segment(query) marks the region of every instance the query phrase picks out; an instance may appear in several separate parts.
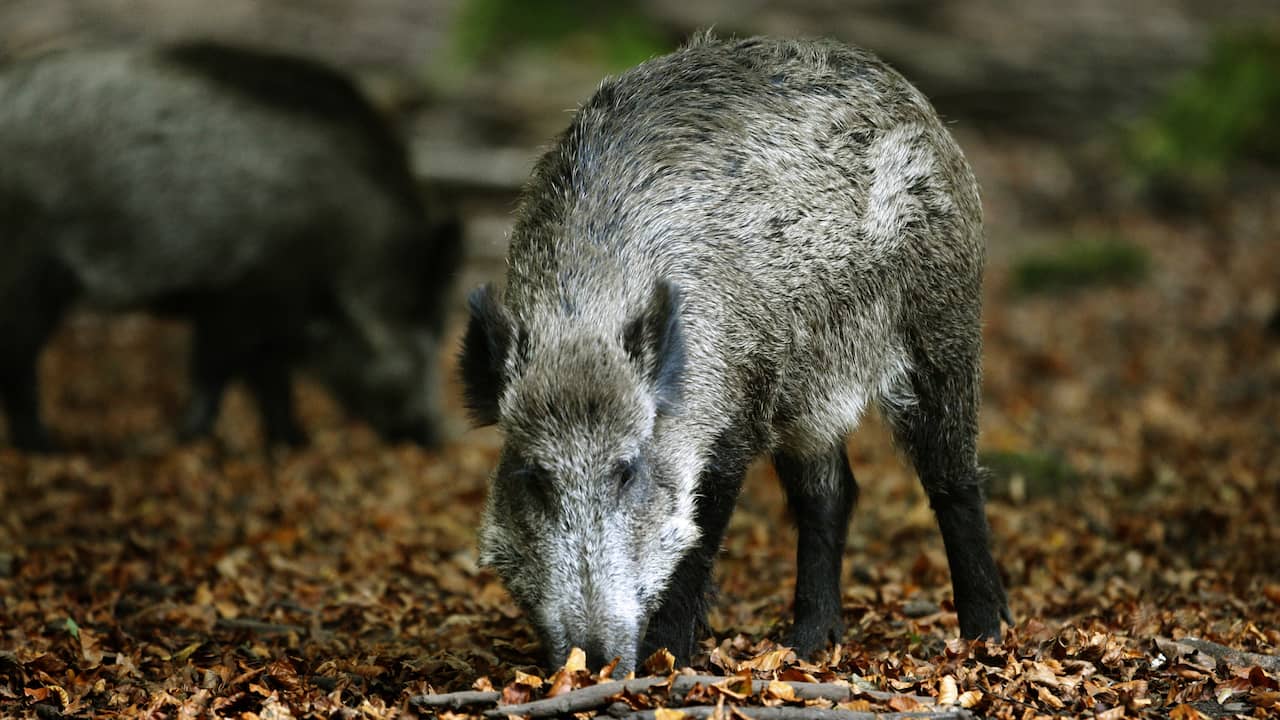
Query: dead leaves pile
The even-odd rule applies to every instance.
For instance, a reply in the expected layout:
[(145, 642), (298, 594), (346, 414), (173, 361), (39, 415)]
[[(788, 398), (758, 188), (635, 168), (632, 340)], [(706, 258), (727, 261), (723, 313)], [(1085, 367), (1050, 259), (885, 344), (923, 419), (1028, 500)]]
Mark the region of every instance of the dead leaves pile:
[[(874, 420), (849, 446), (863, 492), (850, 535), (844, 598), (845, 640), (814, 664), (771, 642), (785, 631), (793, 585), (793, 544), (779, 491), (766, 467), (751, 476), (717, 570), (721, 594), (709, 619), (716, 632), (693, 662), (699, 672), (726, 676), (684, 698), (749, 716), (753, 707), (801, 707), (786, 682), (841, 682), (861, 690), (845, 708), (881, 712), (957, 706), (988, 717), (1265, 717), (1280, 714), (1280, 521), (1280, 406), (1280, 342), (1264, 328), (1280, 291), (1273, 269), (1280, 209), (1266, 203), (1236, 209), (1212, 228), (1126, 217), (1117, 228), (1152, 253), (1152, 280), (1138, 287), (1013, 300), (1002, 294), (1001, 266), (995, 261), (988, 304), (983, 448), (1009, 453), (1038, 452), (1070, 465), (1070, 484), (1048, 487), (1016, 478), (992, 493), (990, 508), (995, 544), (1018, 623), (999, 644), (959, 642), (946, 561), (927, 501)], [(411, 698), (427, 693), (492, 687), (507, 705), (560, 695), (599, 681), (598, 669), (568, 667), (548, 676), (538, 669), (538, 643), (496, 578), (475, 566), (474, 531), (497, 446), (492, 433), (474, 431), (438, 454), (381, 445), (310, 386), (303, 386), (300, 410), (315, 439), (306, 450), (265, 455), (256, 444), (256, 414), (242, 394), (229, 399), (216, 441), (175, 449), (169, 428), (180, 412), (184, 361), (181, 330), (145, 319), (79, 317), (65, 328), (44, 360), (51, 423), (76, 452), (56, 458), (30, 458), (0, 447), (0, 717), (395, 718), (419, 713)], [(657, 690), (618, 697), (628, 708), (678, 713)], [(664, 676), (681, 671), (659, 661), (647, 670)], [(743, 678), (769, 681), (757, 693)]]

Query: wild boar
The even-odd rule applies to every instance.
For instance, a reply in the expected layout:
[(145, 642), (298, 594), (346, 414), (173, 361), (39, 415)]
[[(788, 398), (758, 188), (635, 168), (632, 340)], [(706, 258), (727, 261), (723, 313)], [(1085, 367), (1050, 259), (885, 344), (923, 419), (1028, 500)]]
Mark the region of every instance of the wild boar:
[(961, 152), (922, 93), (870, 53), (830, 41), (718, 40), (708, 35), (602, 83), (532, 172), (511, 235), (505, 286), (475, 289), (459, 361), (469, 407), (479, 424), (497, 424), (505, 439), (479, 532), (480, 562), (496, 569), (538, 630), (553, 665), (578, 645), (595, 666), (618, 656), (618, 674), (664, 645), (685, 663), (704, 630), (712, 566), (750, 461), (771, 455), (798, 529), (798, 566), (790, 644), (807, 655), (842, 637), (840, 577), (848, 520), (858, 492), (844, 445), (868, 405), (884, 413), (927, 490), (945, 544), (962, 635), (998, 637), (1010, 615), (989, 539), (976, 452), (981, 353), (980, 312), (984, 249), (977, 184)]
[(447, 291), (461, 250), (456, 221), (429, 218), (409, 167), (404, 146), (386, 121), (346, 76), (318, 62), (270, 52), (199, 42), (164, 47), (63, 52), (0, 68), (0, 234), (5, 260), (0, 265), (0, 390), (14, 445), (35, 450), (52, 446), (37, 411), (36, 356), (68, 306), (77, 301), (104, 308), (144, 308), (181, 315), (192, 322), (191, 400), (179, 433), (186, 439), (210, 432), (227, 382), (243, 377), (259, 403), (269, 440), (297, 444), (305, 440), (292, 406), (290, 370), (297, 365), (311, 366), (347, 407), (388, 438), (433, 443), (439, 432), (437, 353)]

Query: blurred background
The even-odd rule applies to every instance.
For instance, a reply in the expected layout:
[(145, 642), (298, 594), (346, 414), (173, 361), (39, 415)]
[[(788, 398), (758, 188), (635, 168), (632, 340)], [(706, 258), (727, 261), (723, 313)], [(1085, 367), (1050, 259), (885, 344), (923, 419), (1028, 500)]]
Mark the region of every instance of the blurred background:
[[(923, 90), (955, 126), (985, 188), (993, 252), (1026, 245), (1044, 227), (1063, 227), (1122, 203), (1147, 202), (1160, 209), (1212, 213), (1216, 199), (1257, 185), (1256, 172), (1280, 160), (1280, 59), (1280, 5), (1264, 0), (1025, 1), (817, 0), (627, 0), (605, 3), (565, 0), (228, 0), (214, 4), (190, 0), (5, 0), (0, 3), (0, 60), (61, 48), (209, 37), (284, 50), (322, 59), (357, 75), (385, 109), (397, 116), (414, 143), (416, 165), (424, 181), (453, 191), (467, 214), (470, 243), (476, 263), (499, 259), (513, 191), (523, 180), (538, 149), (566, 124), (567, 112), (588, 96), (601, 78), (675, 47), (695, 29), (711, 27), (721, 34), (824, 35), (860, 44), (881, 54)], [(1123, 248), (1104, 248), (1128, 258)]]
[[(984, 459), (996, 470), (995, 494), (1055, 493), (1067, 485), (1161, 493), (1224, 471), (1223, 457), (1249, 467), (1248, 478), (1274, 493), (1280, 322), (1280, 131), (1280, 4), (1267, 0), (1079, 0), (1067, 4), (1052, 0), (622, 0), (606, 3), (565, 0), (222, 0), (2, 0), (0, 4), (0, 62), (67, 48), (213, 38), (316, 57), (353, 74), (409, 138), (415, 170), (427, 194), (458, 212), (464, 223), (467, 259), (452, 294), (453, 338), (460, 332), (466, 289), (502, 274), (506, 237), (520, 188), (535, 158), (603, 77), (674, 48), (698, 28), (726, 35), (832, 36), (875, 50), (926, 92), (959, 139), (982, 184), (989, 242), (986, 396), (983, 420)], [(81, 311), (70, 319), (42, 360), (46, 413), (71, 448), (164, 453), (174, 442), (168, 428), (185, 394), (183, 328), (142, 315), (110, 318)], [(304, 417), (322, 447), (376, 446), (373, 436), (346, 425), (326, 394), (308, 386), (301, 396)], [(257, 447), (257, 427), (242, 398), (231, 397), (231, 419), (220, 422), (221, 441), (234, 450)], [(482, 473), (499, 439), (491, 431), (464, 435), (457, 391), (451, 391), (455, 438), (486, 453), (475, 465)], [(888, 443), (871, 432), (873, 456), (883, 456)], [(1255, 489), (1250, 485), (1229, 495), (1235, 503)], [(453, 363), (451, 342), (440, 361)]]
[[(927, 94), (954, 131), (982, 185), (989, 244), (982, 455), (992, 472), (989, 514), (1021, 639), (1045, 640), (1063, 627), (1116, 633), (1139, 672), (1156, 672), (1145, 656), (1151, 636), (1189, 632), (1274, 654), (1280, 589), (1280, 525), (1280, 206), (1280, 3), (1270, 0), (618, 0), (610, 3), (532, 0), (0, 0), (0, 63), (55, 49), (210, 37), (317, 57), (353, 74), (407, 135), (424, 193), (456, 210), (464, 223), (468, 257), (451, 296), (452, 330), (440, 361), (451, 366), (468, 288), (501, 275), (511, 212), (534, 159), (605, 76), (672, 49), (698, 27), (726, 35), (830, 36), (874, 49)], [(496, 581), (474, 567), (474, 529), (499, 440), (491, 430), (465, 433), (457, 391), (449, 392), (456, 433), (439, 453), (381, 443), (313, 384), (302, 384), (300, 415), (315, 441), (310, 448), (263, 456), (252, 403), (233, 392), (213, 442), (175, 447), (172, 428), (186, 394), (184, 327), (141, 314), (108, 316), (78, 311), (41, 356), (45, 415), (71, 455), (29, 460), (0, 442), (0, 590), (15, 588), (0, 617), (14, 647), (62, 647), (61, 618), (127, 629), (110, 641), (155, 678), (241, 651), (256, 665), (284, 655), (321, 676), (357, 673), (377, 656), (381, 674), (361, 685), (394, 700), (410, 681), (457, 688), (536, 657), (532, 637)], [(846, 613), (858, 643), (928, 658), (954, 630), (945, 559), (925, 497), (873, 417), (849, 444), (863, 490), (851, 537)], [(764, 637), (789, 606), (792, 554), (780, 493), (761, 466), (734, 518), (720, 575), (726, 598), (711, 617), (718, 634)], [(303, 629), (245, 640), (256, 618)], [(62, 655), (80, 663), (79, 644)]]
[[(943, 2), (912, 0), (624, 0), (608, 3), (562, 0), (227, 0), (214, 4), (190, 0), (3, 0), (0, 4), (0, 61), (66, 48), (210, 37), (317, 57), (355, 75), (410, 138), (414, 165), (426, 191), (457, 209), (464, 219), (469, 261), (453, 293), (456, 313), (466, 288), (501, 273), (510, 214), (533, 159), (604, 76), (674, 48), (696, 28), (712, 27), (721, 34), (826, 35), (876, 50), (926, 92), (957, 134), (983, 185), (995, 297), (1025, 297), (1040, 312), (1083, 300), (1077, 288), (1145, 285), (1166, 302), (1188, 302), (1216, 323), (1280, 324), (1276, 312), (1280, 271), (1268, 272), (1252, 258), (1274, 259), (1280, 127), (1280, 4), (1266, 0), (1135, 0), (1121, 4), (1107, 0), (974, 0)], [(93, 405), (83, 433), (66, 430), (89, 441), (105, 424), (122, 439), (143, 437), (162, 415), (175, 413), (183, 387), (121, 360), (107, 386), (154, 382), (133, 397), (161, 396), (161, 406), (111, 405), (120, 415), (103, 421), (101, 403), (77, 402), (74, 385), (55, 384), (52, 413), (75, 425), (75, 407)], [(1043, 327), (1031, 322), (1025, 345), (1051, 360), (1019, 367), (1019, 380), (1061, 380), (1032, 374), (1059, 366)], [(1224, 283), (1207, 299), (1173, 281), (1182, 272), (1230, 275), (1241, 269), (1257, 278)], [(72, 320), (72, 335), (92, 348), (139, 339), (109, 340), (94, 322)], [(101, 376), (89, 368), (48, 369), (43, 370), (78, 382)], [(1150, 322), (1191, 322), (1166, 304)], [(1115, 321), (1145, 327), (1146, 320), (1127, 314)], [(1167, 380), (1184, 385), (1193, 380), (1177, 372)], [(136, 440), (156, 448), (166, 440)]]

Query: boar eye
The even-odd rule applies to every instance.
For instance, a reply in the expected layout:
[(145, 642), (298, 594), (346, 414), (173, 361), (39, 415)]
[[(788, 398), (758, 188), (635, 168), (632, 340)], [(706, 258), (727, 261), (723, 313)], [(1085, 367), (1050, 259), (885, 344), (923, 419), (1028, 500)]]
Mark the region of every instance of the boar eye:
[(538, 493), (547, 491), (551, 485), (551, 477), (548, 471), (536, 464), (530, 463), (519, 463), (513, 462), (508, 466), (507, 475), (511, 481), (528, 490)]
[(618, 461), (614, 466), (612, 473), (616, 486), (621, 490), (627, 490), (633, 485), (637, 475), (639, 474), (639, 464), (638, 460), (633, 459), (631, 460)]

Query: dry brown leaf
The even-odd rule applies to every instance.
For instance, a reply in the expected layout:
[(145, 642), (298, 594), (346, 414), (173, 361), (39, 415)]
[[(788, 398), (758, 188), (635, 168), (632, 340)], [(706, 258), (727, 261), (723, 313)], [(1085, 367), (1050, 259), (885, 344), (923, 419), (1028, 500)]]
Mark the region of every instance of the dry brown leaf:
[(794, 653), (790, 648), (780, 647), (765, 652), (739, 663), (738, 669), (749, 669), (762, 672), (772, 672), (783, 666), (789, 659), (794, 660)]
[(793, 686), (785, 682), (775, 681), (770, 681), (765, 689), (765, 693), (770, 697), (787, 702), (798, 702), (799, 700)]
[(907, 695), (895, 695), (888, 700), (886, 704), (892, 709), (899, 712), (909, 712), (918, 710), (922, 707), (921, 703), (916, 700), (912, 697)]
[(536, 675), (517, 670), (515, 674), (514, 684), (523, 685), (533, 689), (539, 689), (544, 683), (544, 679)]
[(38, 687), (36, 688), (24, 688), (24, 695), (29, 698), (38, 703), (42, 702), (47, 699), (47, 698), (50, 693), (50, 689), (47, 687)]
[(684, 712), (678, 709), (662, 707), (655, 709), (655, 720), (682, 720), (687, 716)]
[(790, 667), (783, 670), (778, 676), (780, 680), (792, 682), (818, 682), (817, 678), (813, 675), (798, 668)]
[(512, 683), (505, 686), (502, 691), (501, 700), (501, 704), (507, 705), (524, 703), (532, 700), (532, 689), (526, 685), (516, 683)]
[(561, 669), (554, 674), (549, 681), (550, 687), (546, 694), (546, 697), (554, 697), (572, 691), (574, 688), (573, 674)]
[(715, 691), (735, 700), (742, 700), (748, 697), (752, 694), (752, 681), (749, 675), (745, 676), (735, 675), (715, 683), (711, 686)]
[(674, 670), (675, 664), (675, 656), (665, 648), (661, 648), (644, 661), (642, 667), (645, 675), (665, 675), (670, 673)]
[(937, 698), (938, 705), (948, 706), (956, 704), (959, 696), (957, 684), (955, 679), (952, 675), (947, 675), (942, 677), (939, 683), (939, 690)]
[(960, 707), (968, 709), (979, 705), (984, 697), (982, 692), (975, 690), (969, 690), (959, 695), (956, 702)]
[(570, 651), (563, 668), (567, 672), (572, 673), (587, 669), (585, 652), (581, 649), (577, 647), (573, 647)]
[(1169, 716), (1171, 720), (1208, 720), (1207, 716), (1189, 704), (1180, 704), (1172, 709)]
[(1061, 709), (1065, 707), (1065, 703), (1046, 687), (1037, 685), (1036, 690), (1039, 700), (1047, 704), (1054, 709)]
[(1280, 682), (1261, 667), (1255, 665), (1248, 670), (1248, 680), (1253, 687), (1263, 688), (1273, 690), (1280, 689)]

